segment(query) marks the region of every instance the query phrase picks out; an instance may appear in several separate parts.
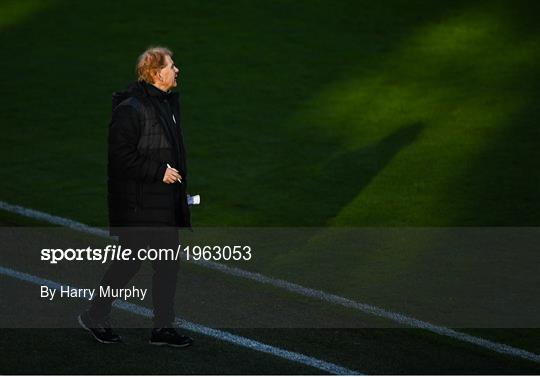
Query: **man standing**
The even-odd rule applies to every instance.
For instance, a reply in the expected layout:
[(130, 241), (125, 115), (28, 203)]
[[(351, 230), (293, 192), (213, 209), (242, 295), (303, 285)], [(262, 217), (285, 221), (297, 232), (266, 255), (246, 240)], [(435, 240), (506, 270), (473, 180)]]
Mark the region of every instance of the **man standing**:
[[(136, 69), (138, 80), (123, 91), (113, 93), (113, 110), (108, 139), (108, 198), (110, 235), (118, 235), (122, 246), (134, 252), (148, 246), (155, 248), (176, 248), (178, 244), (178, 227), (190, 227), (190, 217), (186, 194), (187, 176), (185, 151), (180, 123), (180, 113), (178, 93), (169, 91), (177, 85), (178, 68), (174, 64), (171, 51), (163, 47), (154, 47), (146, 50), (138, 59)], [(154, 309), (154, 325), (150, 340), (151, 344), (181, 347), (190, 346), (192, 338), (178, 334), (172, 326), (175, 318), (174, 305), (179, 260), (156, 260), (151, 263), (154, 271), (152, 279), (152, 297)], [(102, 343), (116, 343), (122, 340), (114, 333), (107, 320), (114, 297), (96, 297), (91, 303), (90, 308), (79, 316), (79, 324)], [(141, 267), (141, 259), (125, 261), (113, 261), (100, 283), (101, 287), (123, 288)]]

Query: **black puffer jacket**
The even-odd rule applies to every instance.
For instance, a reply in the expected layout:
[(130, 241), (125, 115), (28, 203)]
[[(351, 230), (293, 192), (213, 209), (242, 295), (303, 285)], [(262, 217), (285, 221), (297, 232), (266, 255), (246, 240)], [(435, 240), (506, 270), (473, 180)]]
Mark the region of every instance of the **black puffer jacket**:
[[(186, 199), (187, 175), (185, 151), (180, 123), (180, 113), (178, 93), (165, 93), (144, 82), (135, 82), (123, 91), (113, 93), (113, 110), (108, 139), (108, 202), (110, 227), (139, 226), (171, 226), (190, 227), (190, 214)], [(178, 169), (182, 178), (182, 183), (166, 184), (162, 181), (168, 163)], [(159, 101), (168, 101), (177, 124), (173, 123), (162, 110), (164, 102)]]

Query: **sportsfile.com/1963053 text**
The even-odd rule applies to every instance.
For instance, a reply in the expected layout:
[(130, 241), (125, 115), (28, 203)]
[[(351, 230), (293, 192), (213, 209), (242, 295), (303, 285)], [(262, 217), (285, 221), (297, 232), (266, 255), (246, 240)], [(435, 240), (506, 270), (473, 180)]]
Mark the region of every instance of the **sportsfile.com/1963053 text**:
[(103, 248), (93, 248), (89, 246), (86, 248), (45, 248), (41, 249), (41, 260), (53, 264), (66, 261), (96, 261), (102, 263), (106, 263), (110, 261), (147, 260), (182, 260), (180, 259), (199, 261), (199, 260), (208, 261), (248, 261), (252, 259), (252, 247), (247, 245), (178, 245), (176, 249), (168, 248), (142, 248), (135, 250), (129, 248), (125, 248), (120, 245), (108, 245)]

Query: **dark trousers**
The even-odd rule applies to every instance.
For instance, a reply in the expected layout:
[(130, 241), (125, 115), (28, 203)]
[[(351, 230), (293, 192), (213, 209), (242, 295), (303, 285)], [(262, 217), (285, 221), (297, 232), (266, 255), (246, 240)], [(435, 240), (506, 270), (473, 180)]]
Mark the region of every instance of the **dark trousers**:
[[(142, 260), (137, 259), (137, 251), (142, 248), (153, 248), (157, 250), (164, 248), (176, 250), (179, 242), (178, 229), (164, 228), (145, 229), (119, 231), (119, 243), (123, 249), (128, 248), (132, 250), (132, 255), (136, 260), (118, 261), (112, 261), (99, 285), (105, 288), (109, 286), (113, 289), (123, 288), (141, 268)], [(151, 262), (153, 267), (152, 288), (152, 297), (154, 312), (154, 327), (170, 327), (175, 317), (174, 302), (179, 264), (179, 260), (156, 260)], [(114, 298), (108, 297), (102, 297), (98, 296), (92, 300), (89, 312), (91, 318), (98, 321), (104, 319), (109, 315)]]

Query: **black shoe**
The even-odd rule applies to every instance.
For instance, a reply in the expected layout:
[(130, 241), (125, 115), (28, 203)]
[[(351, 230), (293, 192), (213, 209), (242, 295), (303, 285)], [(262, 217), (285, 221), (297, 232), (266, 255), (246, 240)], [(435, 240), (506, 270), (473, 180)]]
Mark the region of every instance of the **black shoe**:
[(175, 347), (188, 347), (193, 343), (193, 339), (187, 336), (182, 335), (178, 334), (174, 328), (166, 327), (168, 328), (154, 328), (151, 333), (150, 344), (160, 346), (165, 345)]
[(98, 341), (102, 343), (117, 343), (121, 342), (121, 338), (116, 334), (112, 331), (109, 321), (105, 320), (99, 322), (92, 320), (87, 310), (78, 316), (78, 321), (81, 327), (90, 332), (94, 337)]

